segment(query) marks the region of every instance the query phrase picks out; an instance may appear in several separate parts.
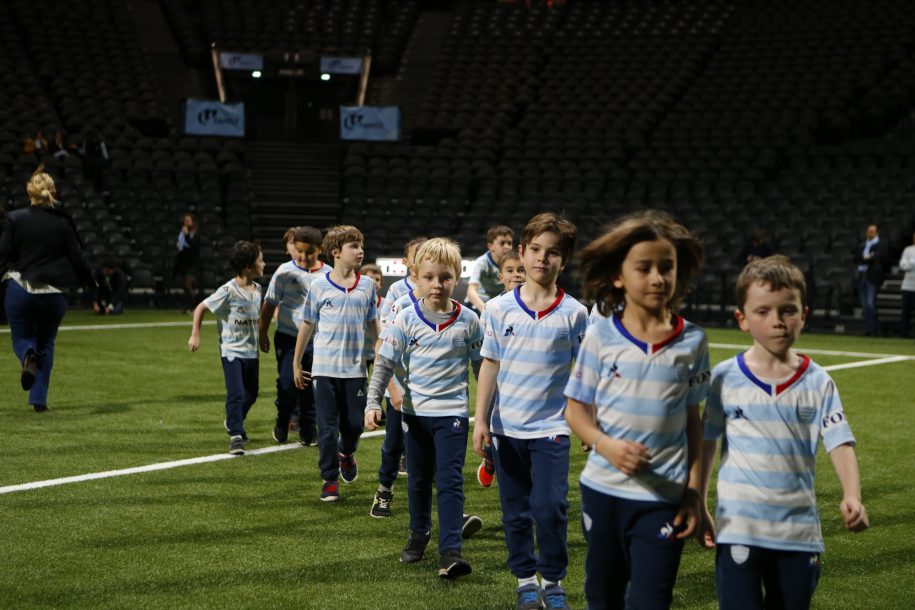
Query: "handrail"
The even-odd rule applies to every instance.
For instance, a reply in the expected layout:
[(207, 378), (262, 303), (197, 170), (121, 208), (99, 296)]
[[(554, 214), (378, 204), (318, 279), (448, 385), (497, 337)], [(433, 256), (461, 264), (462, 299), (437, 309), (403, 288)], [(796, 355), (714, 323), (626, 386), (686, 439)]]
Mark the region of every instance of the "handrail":
[(364, 106), (367, 89), (372, 57), (370, 53), (366, 53), (363, 58), (362, 67), (362, 71), (360, 77), (359, 92), (357, 100), (357, 106)]
[(218, 49), (215, 42), (211, 44), (211, 58), (213, 66), (215, 79), (219, 98), (219, 101), (224, 103), (226, 100), (225, 88)]

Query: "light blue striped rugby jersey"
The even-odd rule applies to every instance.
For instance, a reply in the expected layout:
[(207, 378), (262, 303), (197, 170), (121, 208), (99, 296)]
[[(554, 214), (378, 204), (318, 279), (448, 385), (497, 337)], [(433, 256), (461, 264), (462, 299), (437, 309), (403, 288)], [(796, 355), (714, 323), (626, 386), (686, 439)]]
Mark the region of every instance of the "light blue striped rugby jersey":
[(717, 543), (748, 545), (787, 551), (822, 552), (824, 548), (816, 505), (814, 482), (816, 455), (820, 437), (827, 452), (843, 444), (854, 444), (855, 440), (844, 414), (836, 386), (827, 372), (803, 354), (797, 372), (784, 383), (772, 384), (758, 378), (748, 369), (741, 354), (717, 365), (713, 371), (705, 413), (705, 438), (709, 440), (723, 437), (717, 487)]
[[(370, 322), (366, 322), (363, 356), (364, 360), (373, 360), (375, 356), (374, 348), (375, 346), (375, 341), (378, 337), (372, 337), (371, 329), (372, 323)], [(382, 297), (376, 293), (376, 307), (380, 314), (380, 308), (382, 304)]]
[(420, 416), (447, 417), (468, 417), (468, 361), (481, 359), (479, 351), (483, 340), (479, 317), (471, 310), (452, 300), (454, 310), (450, 318), (439, 325), (429, 321), (423, 314), (420, 301), (403, 308), (396, 315), (393, 322), (386, 327), (380, 354), (396, 362), (401, 361), (405, 373), (403, 412)]
[(258, 359), (258, 322), (261, 303), (261, 287), (254, 282), (255, 291), (243, 290), (233, 277), (203, 301), (207, 309), (217, 316), (217, 329), (221, 356), (231, 361), (237, 358)]
[(483, 301), (486, 302), (502, 293), (504, 289), (503, 285), (499, 280), (500, 271), (498, 263), (496, 264), (489, 251), (488, 251), (473, 261), (468, 282), (479, 284), (478, 294)]
[(498, 401), (492, 412), (490, 428), (492, 433), (524, 439), (570, 434), (564, 416), (565, 401), (563, 392), (586, 331), (588, 322), (587, 308), (560, 289), (556, 301), (544, 310), (536, 312), (529, 309), (521, 299), (519, 286), (513, 291), (489, 301), (483, 315), (486, 332), (481, 353), (486, 358), (500, 362), (497, 380)]
[(707, 340), (705, 331), (676, 315), (674, 332), (662, 342), (650, 345), (636, 339), (625, 328), (620, 318), (615, 316), (596, 320), (589, 328), (565, 392), (567, 397), (596, 407), (598, 424), (603, 432), (612, 438), (644, 443), (652, 455), (649, 468), (633, 476), (624, 475), (596, 451), (591, 451), (580, 478), (581, 484), (601, 493), (632, 500), (680, 503), (687, 480), (687, 407), (699, 404), (707, 395), (710, 372)]
[[(388, 327), (392, 325), (399, 311), (407, 307), (410, 307), (418, 301), (411, 290), (400, 297), (389, 310), (389, 314), (383, 328), (382, 335)], [(404, 389), (404, 381), (406, 373), (401, 360), (395, 362), (394, 378), (394, 382), (403, 395)], [(385, 390), (385, 397), (390, 399), (390, 394), (387, 388)]]
[(316, 327), (313, 362), (311, 375), (335, 378), (359, 378), (367, 376), (366, 360), (363, 356), (366, 323), (377, 318), (377, 303), (374, 283), (371, 278), (356, 273), (352, 286), (346, 287), (335, 284), (328, 273), (312, 281), (303, 309), (303, 319)]
[(399, 299), (405, 295), (412, 292), (416, 286), (411, 283), (408, 277), (404, 277), (391, 285), (386, 293), (379, 312), (379, 317), (381, 321), (382, 325), (386, 325), (389, 319), (393, 319), (392, 308)]
[[(308, 290), (312, 282), (332, 270), (331, 266), (323, 263), (311, 270), (300, 267), (292, 259), (279, 266), (272, 277), (264, 301), (278, 308), (277, 331), (292, 336), (296, 336), (302, 320), (302, 311)], [(311, 345), (313, 339), (308, 343)]]

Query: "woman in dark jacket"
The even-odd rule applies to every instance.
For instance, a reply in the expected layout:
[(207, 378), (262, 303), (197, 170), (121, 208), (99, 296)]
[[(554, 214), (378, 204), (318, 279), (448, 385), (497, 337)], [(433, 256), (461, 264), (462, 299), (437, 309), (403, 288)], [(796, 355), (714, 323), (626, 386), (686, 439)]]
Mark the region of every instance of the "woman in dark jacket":
[(13, 211), (6, 215), (0, 235), (0, 271), (6, 284), (5, 309), (11, 332), (13, 349), (22, 366), (21, 381), (23, 389), (30, 391), (29, 401), (36, 412), (47, 411), (47, 396), (54, 355), (54, 343), (58, 329), (66, 311), (68, 290), (80, 284), (94, 285), (91, 270), (84, 256), (70, 217), (54, 208), (56, 191), (53, 180), (40, 166), (28, 181), (27, 190), (31, 203), (28, 208)]
[(199, 257), (200, 247), (200, 240), (196, 218), (193, 214), (187, 213), (183, 216), (182, 227), (177, 239), (177, 251), (174, 269), (174, 277), (180, 280), (184, 289), (185, 299), (185, 313), (192, 314), (197, 305), (198, 296), (197, 294), (196, 269)]

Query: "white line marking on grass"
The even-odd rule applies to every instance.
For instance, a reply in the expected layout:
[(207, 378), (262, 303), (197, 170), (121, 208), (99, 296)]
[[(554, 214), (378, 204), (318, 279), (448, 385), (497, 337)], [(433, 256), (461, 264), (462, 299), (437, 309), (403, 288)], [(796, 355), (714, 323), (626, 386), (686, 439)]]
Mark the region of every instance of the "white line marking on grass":
[[(80, 325), (62, 326), (58, 328), (58, 331), (103, 330), (116, 329), (129, 329), (146, 328), (169, 327), (190, 327), (193, 321), (189, 320), (185, 322), (167, 322), (145, 323), (104, 324), (92, 325)], [(216, 320), (205, 320), (202, 325), (216, 325)], [(10, 329), (8, 328), (0, 329), (0, 334), (10, 334)]]
[[(810, 349), (797, 348), (799, 352), (807, 354), (837, 356), (872, 358), (879, 358), (898, 357), (902, 359), (906, 359), (915, 360), (915, 356), (909, 356), (892, 354), (845, 351)], [(728, 349), (744, 351), (750, 348), (750, 344), (709, 343), (709, 348)]]
[[(276, 445), (254, 450), (246, 451), (245, 456), (236, 456), (224, 453), (159, 463), (142, 466), (67, 477), (0, 487), (0, 495), (21, 491), (31, 490), (73, 483), (165, 470), (187, 466), (222, 461), (241, 457), (262, 455), (303, 448), (301, 444), (295, 442), (287, 444)], [(913, 357), (896, 355), (883, 358), (826, 366), (824, 370), (831, 371), (878, 365), (912, 360)], [(361, 434), (362, 438), (378, 437), (384, 435), (385, 430), (377, 430)], [(471, 417), (468, 422), (473, 422), (475, 418)]]

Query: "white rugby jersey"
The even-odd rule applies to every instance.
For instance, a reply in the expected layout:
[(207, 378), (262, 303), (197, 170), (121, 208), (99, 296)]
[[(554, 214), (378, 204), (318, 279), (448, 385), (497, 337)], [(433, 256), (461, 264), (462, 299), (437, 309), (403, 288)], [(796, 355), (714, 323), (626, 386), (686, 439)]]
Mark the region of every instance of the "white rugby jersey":
[(405, 374), (403, 380), (404, 389), (403, 412), (420, 416), (451, 417), (468, 417), (468, 361), (481, 359), (479, 352), (483, 338), (479, 319), (473, 311), (452, 300), (454, 309), (447, 321), (436, 325), (423, 315), (421, 303), (417, 302), (400, 310), (383, 332), (383, 342), (380, 355), (401, 363)]
[(603, 432), (612, 438), (639, 442), (645, 445), (652, 455), (649, 468), (632, 476), (622, 473), (596, 451), (591, 451), (580, 479), (581, 483), (598, 492), (632, 500), (669, 502), (679, 504), (688, 478), (687, 455), (687, 407), (701, 403), (708, 391), (709, 359), (706, 335), (702, 329), (676, 315), (674, 332), (661, 343), (647, 344), (629, 334), (618, 315), (594, 321), (589, 329), (565, 391), (566, 396), (588, 405), (595, 405), (598, 423)]
[(314, 354), (311, 375), (338, 378), (358, 378), (367, 376), (366, 362), (363, 356), (366, 323), (377, 318), (377, 310), (375, 288), (373, 279), (356, 273), (354, 283), (348, 287), (336, 285), (328, 273), (312, 281), (303, 309), (303, 320), (315, 325)]
[(823, 552), (824, 548), (816, 505), (814, 482), (816, 454), (820, 436), (827, 452), (843, 444), (854, 444), (855, 440), (845, 417), (835, 384), (827, 372), (804, 355), (800, 355), (801, 363), (794, 375), (783, 383), (774, 385), (757, 378), (746, 365), (742, 353), (717, 365), (713, 372), (705, 414), (705, 439), (712, 440), (723, 436), (717, 487), (717, 543), (750, 545), (780, 550), (807, 552)]
[(298, 266), (295, 261), (290, 260), (279, 266), (270, 281), (264, 301), (278, 308), (277, 331), (292, 336), (296, 336), (302, 320), (302, 312), (306, 296), (309, 288), (314, 279), (332, 271), (332, 267), (321, 262), (313, 269), (306, 269)]
[(564, 415), (565, 400), (563, 393), (588, 325), (588, 312), (583, 305), (560, 289), (556, 300), (545, 310), (534, 312), (522, 302), (518, 286), (514, 291), (502, 295), (489, 302), (483, 315), (486, 332), (481, 353), (483, 357), (500, 362), (497, 380), (498, 401), (492, 412), (490, 428), (492, 433), (517, 438), (536, 438), (570, 434)]
[(398, 300), (406, 294), (411, 293), (416, 287), (409, 281), (409, 275), (395, 282), (389, 287), (382, 303), (379, 313), (379, 317), (383, 326), (387, 323), (389, 319), (393, 320), (392, 308)]
[(255, 291), (244, 290), (233, 277), (203, 301), (205, 305), (217, 318), (218, 332), (221, 356), (231, 361), (237, 358), (258, 359), (258, 323), (261, 300), (261, 287), (254, 282)]
[(497, 265), (488, 250), (487, 252), (475, 259), (471, 267), (468, 283), (471, 284), (475, 283), (479, 285), (478, 293), (483, 302), (486, 302), (500, 294), (504, 288), (499, 279), (500, 272), (498, 263)]

